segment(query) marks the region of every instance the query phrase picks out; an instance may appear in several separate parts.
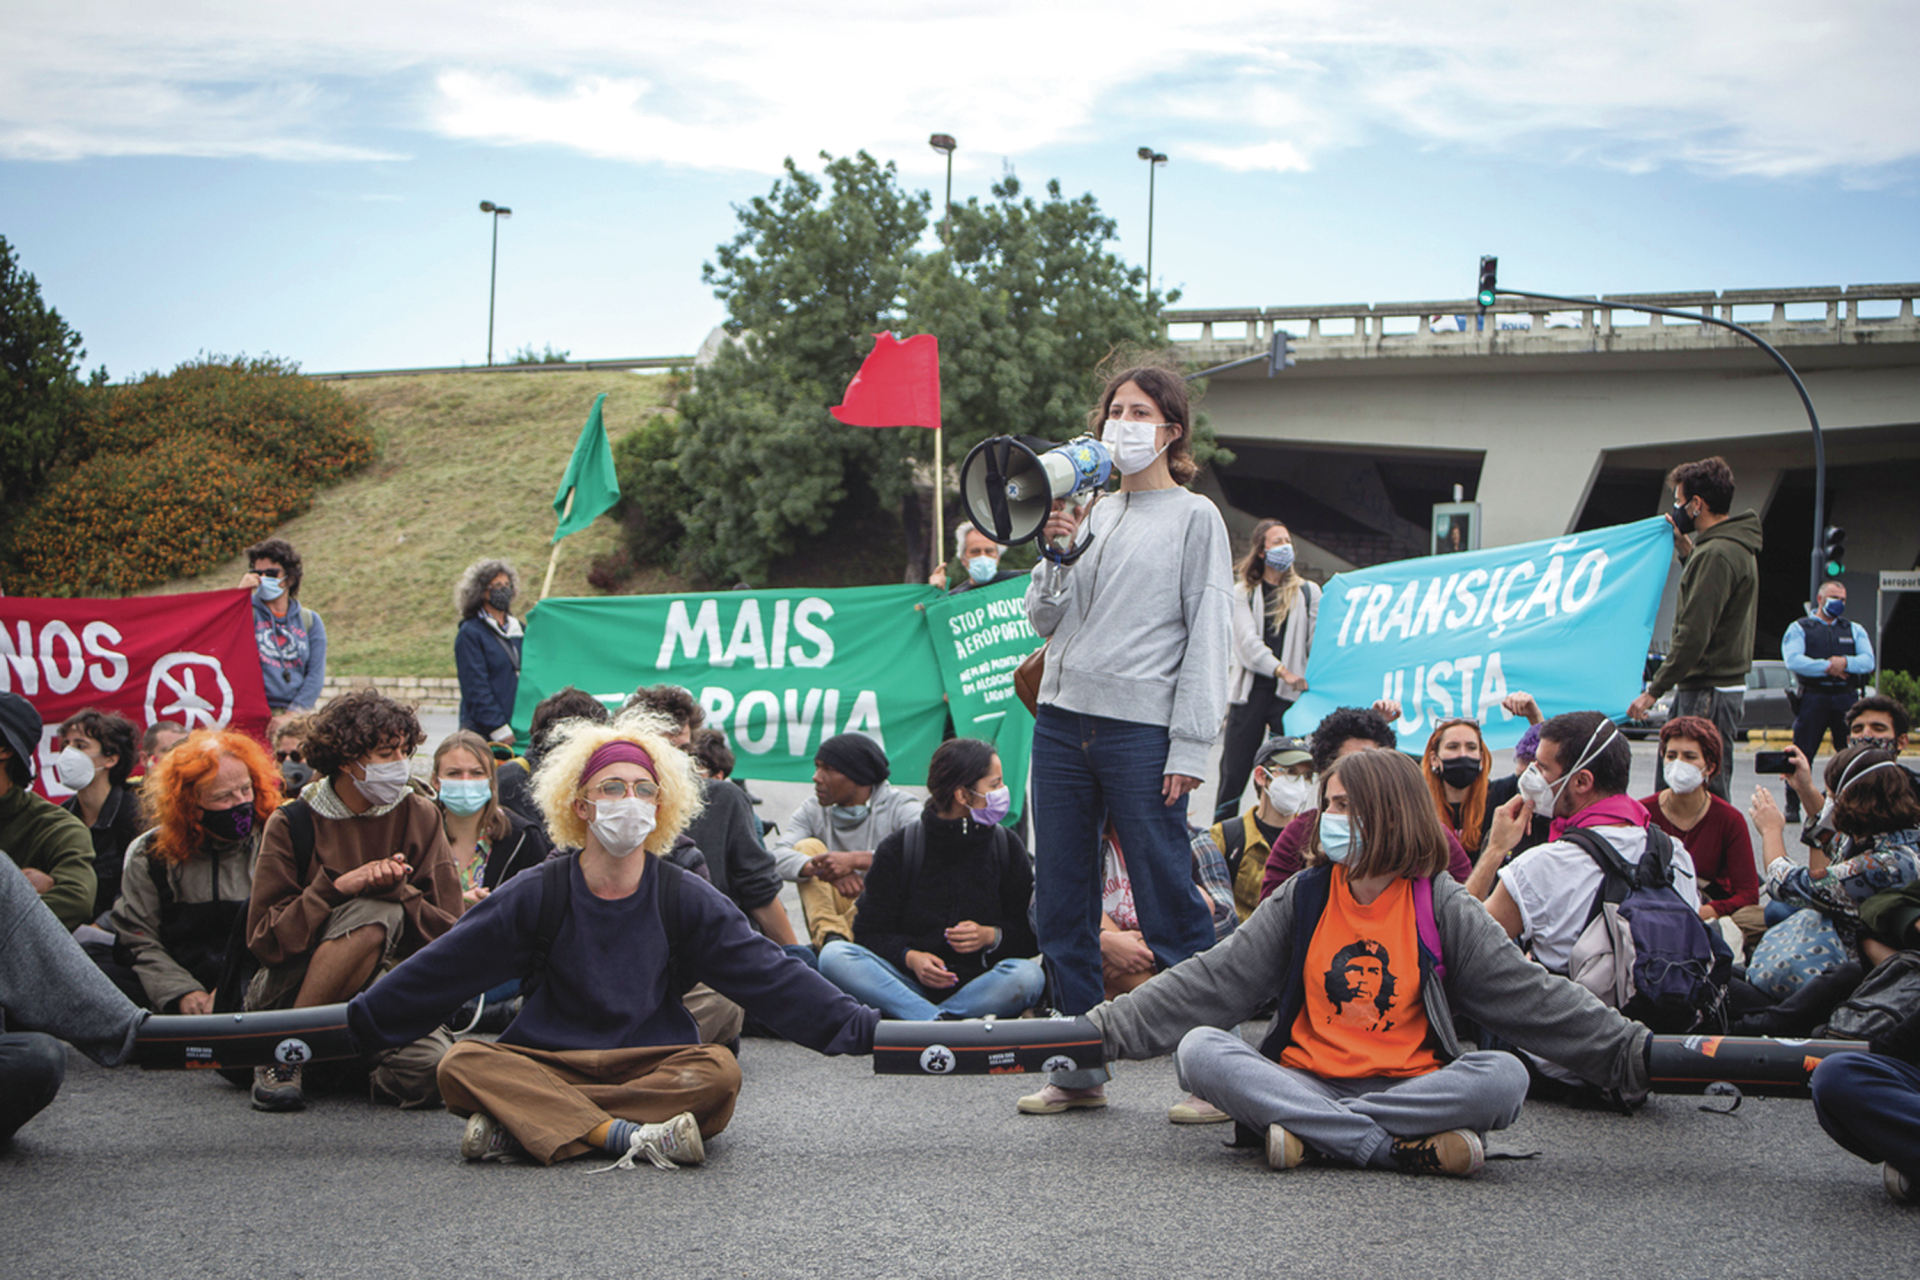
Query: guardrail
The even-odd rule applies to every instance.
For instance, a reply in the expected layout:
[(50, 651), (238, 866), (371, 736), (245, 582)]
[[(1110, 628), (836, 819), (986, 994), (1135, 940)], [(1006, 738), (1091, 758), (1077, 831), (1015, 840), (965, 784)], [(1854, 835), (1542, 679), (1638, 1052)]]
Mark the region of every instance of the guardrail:
[[(1170, 342), (1205, 360), (1269, 345), (1275, 328), (1288, 330), (1301, 353), (1328, 359), (1351, 355), (1467, 354), (1509, 348), (1595, 349), (1670, 346), (1747, 346), (1741, 338), (1714, 327), (1595, 303), (1581, 307), (1553, 307), (1529, 300), (1503, 298), (1483, 313), (1473, 299), (1217, 309), (1174, 309), (1162, 313)], [(1869, 343), (1920, 339), (1915, 313), (1920, 283), (1800, 288), (1613, 295), (1611, 303), (1637, 303), (1692, 310), (1743, 324), (1778, 345)], [(1238, 334), (1218, 331), (1236, 325)]]
[(438, 374), (479, 373), (528, 373), (557, 372), (691, 369), (697, 360), (694, 355), (623, 359), (522, 364), (471, 365), (312, 373), (304, 375), (315, 380), (346, 380), (388, 377), (407, 377)]

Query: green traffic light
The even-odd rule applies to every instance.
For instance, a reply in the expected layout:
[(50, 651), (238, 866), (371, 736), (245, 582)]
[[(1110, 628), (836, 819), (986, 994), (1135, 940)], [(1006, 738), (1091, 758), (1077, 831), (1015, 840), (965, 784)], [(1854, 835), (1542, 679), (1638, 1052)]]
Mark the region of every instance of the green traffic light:
[(1825, 571), (1829, 577), (1839, 577), (1845, 573), (1845, 566), (1838, 561), (1832, 560), (1825, 561)]
[(1492, 306), (1495, 301), (1495, 293), (1491, 290), (1481, 290), (1478, 295), (1478, 303), (1480, 307), (1484, 308)]

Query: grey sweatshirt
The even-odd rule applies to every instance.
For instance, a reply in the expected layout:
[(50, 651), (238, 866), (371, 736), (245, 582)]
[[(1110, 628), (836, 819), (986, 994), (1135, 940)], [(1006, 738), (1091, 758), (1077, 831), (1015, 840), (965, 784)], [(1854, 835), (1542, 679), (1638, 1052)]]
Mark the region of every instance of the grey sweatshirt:
[(1108, 495), (1096, 504), (1081, 531), (1094, 541), (1074, 565), (1061, 566), (1045, 561), (1034, 571), (1025, 599), (1029, 621), (1037, 633), (1050, 639), (1038, 702), (1068, 711), (1166, 727), (1171, 738), (1164, 772), (1200, 778), (1227, 708), (1233, 595), (1228, 534), (1218, 511), (1207, 499), (1178, 488)]
[(816, 799), (808, 798), (797, 808), (771, 850), (777, 871), (784, 880), (797, 881), (801, 867), (809, 860), (808, 855), (793, 848), (801, 839), (818, 839), (829, 852), (872, 852), (889, 835), (918, 817), (923, 800), (884, 781), (875, 785), (869, 800), (869, 814), (863, 822), (845, 830), (835, 827), (827, 810)]
[[(1438, 989), (1423, 983), (1422, 996), (1430, 1028), (1430, 1042), (1447, 1059), (1462, 1052), (1453, 1032), (1451, 1013), (1456, 1009), (1520, 1047), (1573, 1070), (1591, 1083), (1614, 1088), (1631, 1101), (1644, 1097), (1651, 1089), (1645, 1052), (1648, 1029), (1605, 1006), (1585, 988), (1528, 960), (1477, 900), (1444, 874), (1434, 880), (1434, 908), (1446, 975)], [(1187, 1031), (1199, 1026), (1230, 1029), (1249, 1018), (1264, 1001), (1279, 992), (1291, 951), (1295, 919), (1294, 896), (1303, 879), (1291, 878), (1221, 943), (1161, 974), (1132, 993), (1093, 1009), (1087, 1016), (1100, 1028), (1109, 1059), (1154, 1057), (1173, 1051)]]
[(125, 1060), (146, 1013), (127, 999), (86, 955), (9, 858), (0, 855), (0, 1031), (40, 1031), (70, 1043), (103, 1065), (114, 1066)]

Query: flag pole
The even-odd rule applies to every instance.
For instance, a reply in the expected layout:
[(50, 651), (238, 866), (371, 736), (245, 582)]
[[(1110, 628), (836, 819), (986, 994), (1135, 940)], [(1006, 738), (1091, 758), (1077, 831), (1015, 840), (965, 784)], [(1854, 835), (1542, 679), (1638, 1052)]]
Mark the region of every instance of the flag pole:
[(942, 426), (936, 425), (935, 429), (933, 505), (934, 509), (933, 540), (931, 566), (936, 567), (945, 564), (944, 545), (944, 456)]
[[(541, 601), (548, 597), (557, 564), (557, 558), (561, 543), (561, 536), (557, 532), (540, 596)], [(556, 526), (563, 525), (571, 513), (577, 486), (569, 488), (563, 512)]]

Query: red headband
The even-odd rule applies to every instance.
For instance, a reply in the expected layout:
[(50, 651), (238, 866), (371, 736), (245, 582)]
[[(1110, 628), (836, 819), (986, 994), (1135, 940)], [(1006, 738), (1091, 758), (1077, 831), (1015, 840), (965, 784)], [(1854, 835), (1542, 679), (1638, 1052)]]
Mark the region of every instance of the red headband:
[(617, 739), (601, 746), (592, 753), (583, 769), (579, 781), (582, 786), (597, 772), (613, 763), (626, 762), (640, 764), (657, 782), (658, 772), (653, 760), (645, 750), (636, 743), (623, 739)]

